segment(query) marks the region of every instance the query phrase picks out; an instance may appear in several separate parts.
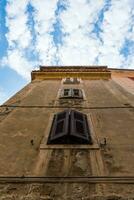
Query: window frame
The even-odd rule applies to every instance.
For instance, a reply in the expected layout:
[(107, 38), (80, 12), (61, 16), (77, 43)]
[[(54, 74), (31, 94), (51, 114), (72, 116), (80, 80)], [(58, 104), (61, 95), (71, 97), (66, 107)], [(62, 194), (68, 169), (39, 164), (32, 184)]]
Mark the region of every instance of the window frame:
[[(78, 88), (65, 88), (61, 89), (60, 93), (60, 97), (58, 98), (63, 99), (67, 99), (65, 98), (74, 99), (84, 99), (83, 90)], [(68, 94), (65, 94), (66, 91), (68, 91)], [(77, 90), (77, 94), (75, 94), (76, 92)]]
[[(87, 118), (85, 114), (74, 110), (65, 110), (65, 111), (55, 114), (53, 120), (50, 131), (48, 139), (47, 144), (84, 144), (82, 145), (89, 144), (93, 144), (93, 139), (92, 141), (91, 133), (89, 129), (90, 126), (89, 126)], [(58, 126), (58, 124), (61, 120), (63, 123), (62, 132), (56, 133), (56, 129)], [(78, 125), (81, 125), (83, 133), (81, 132), (76, 131), (76, 122), (80, 124)], [(83, 120), (77, 120), (74, 115), (76, 114), (76, 115), (80, 115)], [(64, 115), (66, 116), (62, 119), (58, 120), (58, 118), (60, 115)]]

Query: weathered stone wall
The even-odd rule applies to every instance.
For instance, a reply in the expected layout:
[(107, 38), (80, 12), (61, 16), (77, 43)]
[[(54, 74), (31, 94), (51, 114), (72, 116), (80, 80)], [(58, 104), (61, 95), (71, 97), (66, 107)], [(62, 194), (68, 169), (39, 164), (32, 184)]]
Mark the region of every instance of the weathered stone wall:
[(55, 200), (64, 200), (62, 199), (69, 200), (75, 200), (73, 199), (82, 200), (133, 200), (134, 198), (133, 192), (134, 190), (134, 186), (130, 184), (131, 185), (121, 185), (115, 184), (117, 185), (109, 184), (106, 190), (102, 189), (102, 185), (97, 184), (79, 183), (54, 183), (52, 184), (48, 183), (46, 184), (0, 184), (0, 199), (3, 200)]
[[(59, 89), (66, 88), (69, 86), (62, 84), (61, 80), (45, 80), (43, 81), (35, 81), (21, 91), (5, 104), (12, 105), (16, 105), (21, 107), (9, 108), (1, 108), (0, 123), (0, 176), (7, 176), (76, 176), (84, 177), (91, 176), (133, 176), (134, 161), (134, 147), (133, 143), (134, 139), (134, 109), (129, 107), (134, 104), (134, 99), (133, 95), (118, 84), (113, 80), (84, 80), (79, 84), (76, 87), (83, 89), (85, 96), (84, 101), (76, 100), (59, 100), (58, 96)], [(16, 199), (38, 199), (40, 195), (40, 199), (91, 199), (88, 197), (94, 195), (98, 196), (113, 195), (124, 195), (132, 197), (134, 189), (132, 185), (112, 185), (104, 186), (103, 184), (73, 183), (60, 184), (32, 184), (16, 186), (12, 185), (1, 185), (1, 198)], [(51, 145), (48, 147), (46, 143), (54, 114), (65, 109), (57, 106), (69, 106), (79, 107), (77, 110), (88, 115), (88, 120), (91, 120), (94, 141), (94, 145), (77, 146), (57, 145)], [(103, 144), (104, 137), (107, 142), (106, 147)], [(68, 87), (75, 87), (73, 84)]]

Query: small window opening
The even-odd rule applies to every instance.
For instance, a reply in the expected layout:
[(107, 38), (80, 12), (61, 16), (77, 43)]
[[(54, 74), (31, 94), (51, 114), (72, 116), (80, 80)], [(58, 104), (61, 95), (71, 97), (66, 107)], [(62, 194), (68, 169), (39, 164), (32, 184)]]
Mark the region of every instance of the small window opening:
[(87, 116), (84, 114), (74, 110), (68, 110), (56, 114), (54, 117), (48, 140), (47, 144), (90, 144), (94, 143), (92, 141), (90, 129), (89, 124), (88, 126)]
[(69, 96), (69, 93), (70, 89), (64, 89), (64, 96)]
[(76, 98), (83, 99), (83, 94), (81, 89), (76, 89), (71, 88), (67, 89), (63, 89), (61, 92), (60, 99), (67, 98)]
[(79, 89), (73, 89), (74, 96), (79, 96)]

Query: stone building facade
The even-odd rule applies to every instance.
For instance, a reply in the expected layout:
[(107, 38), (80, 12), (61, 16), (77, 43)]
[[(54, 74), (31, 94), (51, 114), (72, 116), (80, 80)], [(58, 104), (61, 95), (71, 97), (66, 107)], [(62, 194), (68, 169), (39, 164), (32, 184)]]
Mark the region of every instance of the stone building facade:
[[(30, 200), (34, 199), (59, 200), (63, 199), (72, 200), (76, 199), (80, 200), (99, 199), (134, 199), (134, 106), (134, 70), (127, 70), (111, 69), (104, 66), (79, 66), (53, 67), (41, 66), (40, 70), (31, 72), (31, 82), (0, 107), (0, 199), (23, 199)], [(81, 122), (80, 117), (85, 120), (87, 122)]]

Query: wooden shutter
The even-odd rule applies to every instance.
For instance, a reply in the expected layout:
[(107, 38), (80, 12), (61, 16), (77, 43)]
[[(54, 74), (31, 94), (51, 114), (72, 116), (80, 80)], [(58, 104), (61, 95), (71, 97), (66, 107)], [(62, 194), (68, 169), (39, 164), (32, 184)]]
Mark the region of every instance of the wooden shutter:
[(65, 144), (66, 143), (67, 133), (68, 135), (69, 119), (69, 112), (67, 111), (63, 111), (65, 112), (61, 112), (55, 115), (54, 118), (51, 129), (50, 134), (48, 140), (48, 144), (63, 144), (61, 143)]
[(70, 114), (70, 134), (72, 142), (72, 143), (81, 144), (92, 144), (92, 142), (89, 129), (88, 127), (87, 118), (85, 114), (72, 110)]
[(72, 110), (66, 110), (66, 111), (58, 113), (59, 114), (54, 115), (54, 117), (48, 140), (47, 144), (92, 144), (92, 139), (90, 134), (90, 130), (88, 126), (87, 117), (85, 114)]

